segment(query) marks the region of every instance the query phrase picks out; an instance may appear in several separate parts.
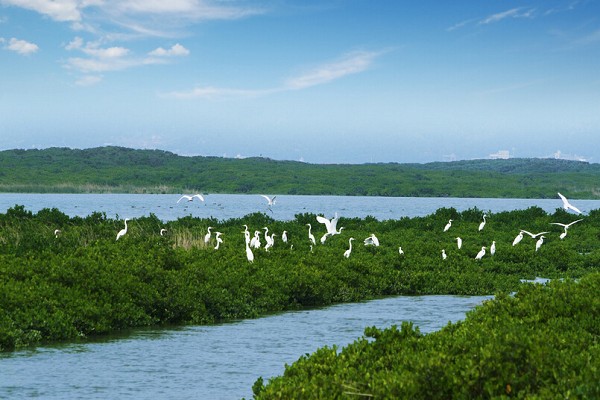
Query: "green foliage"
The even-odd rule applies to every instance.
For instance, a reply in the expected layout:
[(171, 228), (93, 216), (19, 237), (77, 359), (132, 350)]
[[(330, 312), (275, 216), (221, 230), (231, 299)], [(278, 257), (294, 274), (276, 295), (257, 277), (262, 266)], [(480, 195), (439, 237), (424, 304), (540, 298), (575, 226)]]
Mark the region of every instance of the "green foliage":
[(465, 321), (448, 325), (440, 331), (423, 336), (411, 323), (404, 322), (400, 328), (393, 326), (387, 329), (366, 328), (364, 336), (340, 351), (336, 348), (322, 348), (286, 367), (284, 375), (270, 380), (266, 386), (261, 378), (253, 385), (254, 399), (389, 398), (399, 399), (498, 398), (600, 398), (600, 343), (600, 300), (597, 295), (600, 288), (600, 273), (584, 276), (578, 283), (572, 280), (551, 282), (548, 286), (527, 284), (520, 287), (515, 296), (502, 294), (469, 312)]
[[(594, 212), (572, 227), (564, 241), (557, 238), (563, 229), (549, 222), (569, 222), (577, 218), (560, 210), (551, 216), (538, 208), (489, 215), (486, 229), (477, 231), (482, 212), (476, 209), (460, 212), (447, 207), (425, 217), (378, 221), (374, 218), (339, 218), (338, 227), (344, 226), (342, 234), (329, 237), (325, 243), (310, 247), (306, 223), (312, 223), (314, 235), (319, 239), (326, 231), (313, 214), (299, 214), (293, 221), (275, 221), (263, 212), (225, 221), (187, 217), (164, 223), (153, 214), (129, 221), (128, 233), (117, 241), (116, 234), (124, 226), (122, 221), (108, 218), (103, 213), (71, 218), (56, 209), (44, 209), (34, 214), (19, 205), (0, 215), (0, 351), (56, 340), (75, 340), (131, 327), (166, 324), (206, 324), (226, 320), (255, 317), (272, 312), (362, 300), (388, 295), (447, 294), (479, 295), (514, 291), (523, 277), (578, 278), (598, 270), (600, 258), (600, 212)], [(254, 250), (254, 263), (247, 262), (243, 232), (245, 223), (251, 232), (260, 231), (264, 247), (264, 227), (277, 234), (274, 247), (267, 252), (263, 248)], [(516, 248), (510, 244), (521, 227), (535, 232), (549, 230), (546, 241), (538, 253), (534, 249), (535, 241), (527, 237)], [(475, 262), (474, 257), (482, 246), (488, 246), (494, 239), (497, 243), (497, 255)], [(203, 238), (209, 226), (223, 233), (223, 244), (216, 251), (214, 235), (207, 244)], [(382, 246), (364, 246), (362, 240), (374, 232)], [(350, 236), (355, 238), (351, 257), (343, 257)], [(443, 228), (449, 218), (455, 219), (451, 230), (443, 233)], [(286, 229), (290, 242), (284, 245), (279, 236)], [(463, 237), (463, 249), (457, 250), (455, 236)], [(449, 259), (442, 260), (440, 250), (445, 249)], [(400, 245), (405, 251), (404, 256), (397, 253)], [(159, 233), (163, 227), (168, 231), (163, 237)]]
[(311, 194), (334, 195), (389, 196), (555, 198), (557, 190), (568, 194), (572, 198), (600, 198), (597, 181), (600, 165), (582, 162), (548, 159), (473, 160), (453, 162), (418, 164), (402, 164), (392, 163), (349, 165), (322, 165), (288, 161), (277, 161), (263, 158), (231, 159), (216, 157), (186, 157), (160, 150), (138, 150), (110, 146), (83, 150), (62, 148), (52, 148), (41, 150), (0, 150), (0, 192), (90, 192), (179, 193), (187, 191), (199, 191), (223, 193), (271, 193), (305, 195)]

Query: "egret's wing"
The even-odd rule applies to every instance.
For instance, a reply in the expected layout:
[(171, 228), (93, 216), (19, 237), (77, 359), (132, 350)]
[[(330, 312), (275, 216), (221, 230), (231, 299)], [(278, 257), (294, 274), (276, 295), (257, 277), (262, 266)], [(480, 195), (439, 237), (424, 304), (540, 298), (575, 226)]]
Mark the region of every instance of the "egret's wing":
[(527, 234), (533, 238), (537, 237), (536, 236), (536, 235), (532, 233), (522, 229), (520, 231)]
[(569, 208), (578, 213), (578, 214), (582, 214), (582, 211), (581, 211), (576, 207), (570, 204), (569, 205), (568, 204)]
[(372, 236), (372, 240), (375, 245), (378, 246), (379, 246), (379, 241), (377, 237), (373, 234)]
[(549, 223), (551, 224), (558, 225), (563, 227), (567, 227), (569, 225), (561, 223), (557, 223), (553, 222), (554, 223)]
[(331, 222), (327, 219), (321, 216), (317, 216), (316, 218), (319, 223), (325, 224), (326, 228), (328, 232), (331, 232)]
[(268, 203), (271, 203), (272, 201), (269, 197), (265, 195), (261, 195), (262, 197), (266, 199)]
[(188, 199), (188, 196), (185, 196), (185, 195), (181, 197), (180, 198), (177, 202), (178, 204), (181, 200), (185, 199)]
[(200, 201), (204, 202), (205, 201), (204, 197), (200, 194), (197, 194), (192, 197), (197, 197)]
[(549, 233), (550, 232), (544, 231), (546, 232), (540, 232), (536, 234), (535, 235), (534, 237), (533, 235), (534, 238), (541, 235)]
[(576, 220), (566, 225), (566, 227), (568, 227), (574, 224), (583, 220), (584, 219), (580, 219)]
[(564, 206), (567, 206), (569, 203), (565, 196), (564, 196), (560, 193), (558, 191), (558, 194), (562, 201)]

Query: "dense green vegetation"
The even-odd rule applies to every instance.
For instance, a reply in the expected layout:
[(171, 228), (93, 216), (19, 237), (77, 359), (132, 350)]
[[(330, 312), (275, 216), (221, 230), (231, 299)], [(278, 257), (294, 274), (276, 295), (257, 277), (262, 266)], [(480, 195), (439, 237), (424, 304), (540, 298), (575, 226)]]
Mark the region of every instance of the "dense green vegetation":
[[(563, 229), (549, 222), (568, 222), (577, 218), (559, 209), (551, 216), (539, 208), (490, 214), (484, 231), (477, 230), (483, 212), (474, 208), (460, 213), (451, 208), (444, 208), (429, 216), (382, 221), (371, 218), (340, 218), (338, 225), (346, 229), (310, 250), (306, 224), (311, 223), (317, 240), (325, 231), (312, 214), (299, 214), (293, 221), (275, 221), (265, 214), (252, 214), (243, 218), (224, 221), (186, 217), (165, 224), (153, 215), (130, 220), (128, 234), (116, 242), (116, 233), (124, 226), (122, 221), (107, 218), (105, 214), (94, 213), (84, 218), (68, 216), (56, 209), (44, 209), (34, 214), (18, 205), (0, 215), (0, 350), (6, 350), (54, 340), (72, 340), (132, 327), (162, 324), (204, 324), (231, 319), (254, 317), (271, 312), (400, 294), (491, 294), (516, 290), (520, 279), (538, 276), (578, 278), (597, 270), (600, 263), (600, 211), (595, 210), (572, 227), (564, 241), (557, 238)], [(243, 229), (245, 223), (253, 231), (267, 227), (279, 236), (286, 229), (291, 241), (285, 246), (277, 236), (275, 245), (269, 252), (254, 250), (255, 262), (250, 264), (246, 259)], [(532, 232), (550, 231), (540, 251), (535, 252), (533, 239), (527, 237), (516, 247), (510, 245), (521, 227)], [(494, 239), (497, 244), (497, 255), (476, 262), (474, 256), (482, 246), (489, 246)], [(209, 225), (223, 233), (223, 244), (215, 251), (214, 235), (207, 246), (203, 239)], [(361, 241), (372, 233), (377, 233), (381, 247), (364, 246)], [(350, 259), (343, 258), (350, 236), (356, 238)], [(451, 230), (443, 233), (443, 227), (451, 217), (454, 221)], [(458, 234), (463, 240), (463, 249), (457, 250), (455, 238)], [(160, 228), (167, 228), (166, 236), (159, 236)], [(442, 248), (448, 255), (447, 261), (441, 258)], [(400, 245), (405, 251), (404, 256), (397, 253)], [(62, 231), (55, 237), (54, 229)]]
[(600, 274), (594, 273), (584, 277), (579, 281), (552, 282), (547, 286), (529, 284), (521, 287), (515, 296), (502, 294), (469, 312), (464, 321), (448, 325), (440, 331), (424, 335), (409, 322), (386, 329), (366, 328), (364, 336), (342, 350), (326, 347), (287, 366), (283, 376), (271, 379), (267, 386), (260, 378), (253, 387), (256, 399), (369, 399), (470, 399), (477, 398), (600, 399)]
[(555, 198), (557, 190), (573, 198), (600, 198), (598, 179), (600, 175), (600, 164), (549, 159), (476, 160), (454, 162), (418, 164), (400, 164), (322, 165), (288, 161), (278, 161), (262, 158), (232, 159), (216, 157), (186, 157), (159, 150), (138, 150), (116, 147), (104, 147), (83, 150), (56, 148), (40, 150), (9, 150), (0, 152), (0, 192), (123, 192), (178, 193), (192, 191), (227, 193), (254, 193), (393, 196)]

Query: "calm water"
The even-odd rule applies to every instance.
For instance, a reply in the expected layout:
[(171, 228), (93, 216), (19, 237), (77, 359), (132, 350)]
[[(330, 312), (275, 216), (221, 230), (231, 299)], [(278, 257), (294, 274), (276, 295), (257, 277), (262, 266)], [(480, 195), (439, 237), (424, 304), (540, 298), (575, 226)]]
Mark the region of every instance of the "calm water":
[(0, 398), (87, 399), (168, 398), (227, 399), (252, 398), (251, 386), (259, 376), (266, 378), (282, 374), (286, 363), (290, 364), (306, 353), (311, 353), (320, 347), (336, 345), (342, 347), (362, 336), (365, 326), (388, 327), (406, 321), (413, 321), (423, 333), (438, 330), (449, 322), (463, 319), (466, 312), (490, 297), (434, 296), (388, 298), (361, 303), (338, 305), (322, 309), (292, 312), (256, 319), (214, 326), (200, 326), (169, 330), (138, 330), (128, 336), (99, 342), (45, 347), (0, 355)]
[[(15, 205), (23, 205), (28, 210), (36, 212), (43, 208), (57, 208), (68, 215), (85, 217), (95, 211), (104, 212), (110, 218), (132, 218), (154, 214), (164, 222), (191, 215), (195, 217), (213, 217), (219, 220), (242, 217), (253, 212), (265, 212), (279, 220), (292, 220), (296, 214), (308, 212), (332, 217), (336, 211), (342, 217), (364, 217), (369, 215), (381, 220), (430, 215), (441, 207), (455, 207), (459, 212), (475, 207), (483, 211), (499, 212), (538, 206), (550, 213), (563, 206), (560, 199), (526, 199), (447, 198), (374, 197), (324, 196), (298, 196), (284, 195), (278, 196), (271, 212), (266, 206), (266, 202), (260, 195), (246, 195), (216, 194), (206, 195), (205, 203), (184, 201), (177, 203), (181, 195), (113, 194), (0, 194), (0, 213)], [(584, 212), (600, 208), (600, 200), (574, 200), (573, 204)]]

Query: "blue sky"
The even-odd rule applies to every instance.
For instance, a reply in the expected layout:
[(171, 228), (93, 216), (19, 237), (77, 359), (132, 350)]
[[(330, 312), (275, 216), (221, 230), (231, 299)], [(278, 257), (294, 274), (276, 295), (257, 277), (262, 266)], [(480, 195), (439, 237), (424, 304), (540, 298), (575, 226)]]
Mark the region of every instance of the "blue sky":
[(86, 148), (107, 145), (168, 150), (179, 154), (236, 157), (259, 156), (316, 163), (423, 162), (486, 157), (503, 149), (515, 157), (549, 157), (560, 151), (562, 157), (580, 157), (600, 163), (600, 1), (500, 0), (463, 1), (335, 0), (0, 0), (0, 149), (61, 147)]

